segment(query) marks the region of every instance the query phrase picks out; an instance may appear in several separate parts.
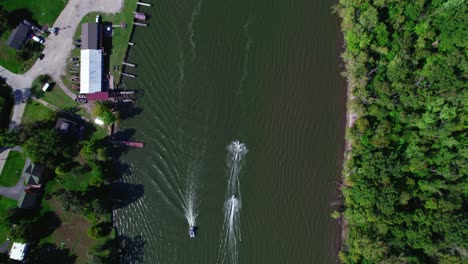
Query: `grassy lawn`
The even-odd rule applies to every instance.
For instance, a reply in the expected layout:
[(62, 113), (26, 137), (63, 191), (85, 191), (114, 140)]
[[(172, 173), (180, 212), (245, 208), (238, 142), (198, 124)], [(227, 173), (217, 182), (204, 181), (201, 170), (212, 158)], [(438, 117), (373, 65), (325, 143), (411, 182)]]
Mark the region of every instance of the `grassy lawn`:
[(0, 221), (1, 219), (0, 228), (0, 243), (2, 243), (6, 241), (7, 235), (9, 232), (9, 228), (8, 226), (3, 224), (4, 217), (8, 214), (7, 213), (8, 209), (17, 207), (17, 201), (15, 200), (10, 199), (6, 197), (0, 196)]
[(9, 37), (10, 33), (10, 31), (5, 31), (0, 37), (0, 65), (1, 65), (7, 69), (14, 73), (20, 73), (21, 70), (24, 63), (16, 59), (16, 55), (17, 51), (7, 45), (7, 41)]
[(47, 25), (52, 26), (56, 19), (64, 8), (68, 0), (3, 0), (0, 5), (2, 5), (7, 11), (12, 12), (16, 10), (29, 10), (18, 14), (22, 14), (28, 18), (34, 20), (40, 25)]
[[(120, 80), (120, 72), (114, 71), (112, 69), (114, 65), (119, 65), (122, 69), (122, 63), (126, 54), (128, 43), (129, 42), (132, 30), (133, 13), (136, 9), (137, 4), (137, 0), (124, 0), (124, 6), (122, 11), (116, 14), (90, 13), (83, 18), (80, 24), (88, 22), (95, 22), (96, 16), (97, 14), (101, 15), (103, 23), (111, 23), (114, 25), (127, 24), (127, 28), (114, 28), (112, 39), (112, 50), (110, 56), (110, 61), (108, 67), (109, 70), (114, 77), (114, 83), (118, 83)], [(81, 38), (81, 26), (78, 26), (76, 33), (75, 31), (74, 39), (78, 39)], [(80, 53), (77, 49), (72, 51), (71, 57), (79, 57)], [(65, 78), (70, 78), (69, 73)]]
[(41, 104), (35, 101), (29, 101), (26, 105), (25, 111), (22, 118), (22, 124), (27, 124), (32, 123), (38, 121), (44, 121), (48, 120), (55, 119), (56, 113), (52, 110)]
[(14, 73), (22, 73), (29, 69), (37, 59), (41, 52), (34, 53), (32, 57), (24, 62), (17, 59), (16, 57), (17, 51), (7, 45), (7, 40), (11, 32), (17, 25), (20, 22), (24, 19), (28, 19), (32, 22), (37, 22), (39, 26), (47, 25), (52, 26), (58, 16), (65, 6), (68, 0), (2, 0), (0, 4), (2, 6), (9, 12), (8, 19), (7, 19), (10, 29), (5, 31), (0, 37), (0, 65), (1, 65)]
[(9, 187), (16, 185), (16, 184), (21, 177), (21, 175), (25, 162), (25, 160), (20, 152), (11, 149), (6, 160), (2, 171), (0, 175), (0, 186)]

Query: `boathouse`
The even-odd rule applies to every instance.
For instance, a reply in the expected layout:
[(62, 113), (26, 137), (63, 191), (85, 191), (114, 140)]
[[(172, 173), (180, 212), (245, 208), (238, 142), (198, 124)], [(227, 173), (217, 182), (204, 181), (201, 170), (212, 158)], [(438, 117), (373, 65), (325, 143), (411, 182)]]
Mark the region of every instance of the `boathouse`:
[(81, 52), (80, 75), (80, 94), (87, 94), (98, 93), (102, 91), (102, 71), (103, 65), (100, 32), (100, 24), (94, 23), (84, 23), (82, 26), (82, 41)]

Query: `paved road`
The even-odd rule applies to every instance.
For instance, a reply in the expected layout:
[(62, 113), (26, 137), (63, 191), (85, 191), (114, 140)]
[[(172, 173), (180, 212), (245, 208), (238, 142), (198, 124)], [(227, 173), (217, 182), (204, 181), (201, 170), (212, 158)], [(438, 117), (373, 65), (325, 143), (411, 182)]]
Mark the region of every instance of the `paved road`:
[(30, 94), (30, 88), (34, 79), (38, 76), (46, 73), (52, 77), (59, 87), (61, 87), (67, 95), (74, 99), (75, 95), (65, 87), (60, 76), (65, 75), (67, 66), (67, 59), (73, 47), (73, 36), (83, 16), (91, 12), (96, 12), (115, 13), (121, 10), (123, 4), (123, 0), (70, 0), (54, 24), (54, 27), (61, 28), (57, 36), (51, 34), (46, 40), (44, 44), (45, 48), (43, 52), (45, 56), (43, 60), (38, 60), (29, 71), (23, 74), (14, 74), (0, 66), (0, 74), (13, 89), (15, 97), (15, 105), (14, 105), (10, 129), (15, 129), (20, 125), (25, 106), (26, 101)]

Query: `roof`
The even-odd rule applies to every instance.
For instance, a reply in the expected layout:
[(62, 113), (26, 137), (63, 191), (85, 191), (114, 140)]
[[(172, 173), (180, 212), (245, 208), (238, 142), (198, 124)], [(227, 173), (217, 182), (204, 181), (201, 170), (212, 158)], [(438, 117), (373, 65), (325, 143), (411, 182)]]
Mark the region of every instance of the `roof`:
[(29, 33), (31, 29), (31, 24), (27, 21), (25, 20), (17, 26), (12, 32), (7, 42), (9, 46), (15, 49), (19, 50), (27, 38)]
[(10, 258), (18, 261), (22, 261), (24, 257), (27, 245), (22, 243), (14, 242), (9, 254), (10, 254)]
[(32, 184), (39, 184), (42, 177), (45, 169), (43, 166), (32, 163), (26, 168), (27, 169), (23, 172), (26, 174), (28, 174), (28, 176), (32, 176), (36, 182)]
[(91, 49), (100, 49), (98, 42), (99, 40), (99, 35), (98, 24), (92, 23), (84, 23), (82, 26), (82, 44), (81, 48), (82, 50)]
[(94, 93), (86, 94), (87, 99), (90, 101), (97, 101), (108, 100), (109, 98), (109, 92), (96, 92), (98, 93)]
[(92, 93), (101, 92), (102, 86), (102, 50), (93, 50), (89, 49), (87, 50), (81, 50), (80, 76), (80, 92), (85, 94)]
[(24, 209), (30, 209), (34, 207), (35, 206), (38, 199), (38, 195), (40, 194), (33, 192), (27, 192), (23, 190), (21, 193), (19, 198), (18, 199), (18, 207)]

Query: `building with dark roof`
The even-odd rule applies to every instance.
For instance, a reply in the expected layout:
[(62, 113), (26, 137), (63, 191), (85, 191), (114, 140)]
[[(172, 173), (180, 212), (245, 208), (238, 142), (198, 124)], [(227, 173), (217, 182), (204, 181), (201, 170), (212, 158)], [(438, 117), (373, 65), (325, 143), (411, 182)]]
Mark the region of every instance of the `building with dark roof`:
[(17, 26), (12, 32), (7, 42), (8, 46), (9, 46), (17, 50), (19, 50), (27, 39), (32, 27), (31, 23), (25, 20)]
[(100, 49), (99, 40), (99, 24), (91, 23), (84, 23), (82, 26), (82, 44), (81, 48), (82, 50), (93, 49), (95, 50)]
[(32, 208), (36, 205), (38, 200), (40, 197), (40, 184), (41, 184), (45, 169), (43, 166), (37, 165), (31, 162), (27, 167), (23, 174), (22, 178), (24, 178), (26, 187), (21, 194), (18, 200), (18, 208), (28, 209)]
[(78, 123), (64, 118), (58, 118), (57, 123), (56, 121), (55, 129), (62, 134), (74, 137), (79, 138), (81, 139), (84, 128), (81, 124)]

